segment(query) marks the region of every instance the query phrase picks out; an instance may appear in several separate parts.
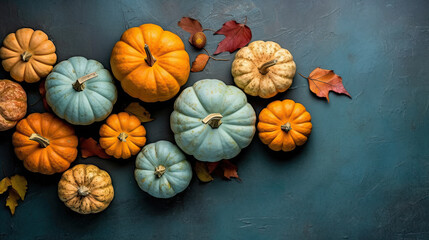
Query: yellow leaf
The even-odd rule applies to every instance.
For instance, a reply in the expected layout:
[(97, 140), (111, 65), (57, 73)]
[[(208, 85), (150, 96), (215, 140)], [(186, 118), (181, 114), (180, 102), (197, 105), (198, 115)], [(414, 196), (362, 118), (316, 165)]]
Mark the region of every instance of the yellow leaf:
[(7, 177), (3, 178), (0, 182), (0, 194), (5, 193), (3, 192), (7, 191), (8, 187), (11, 186), (11, 180)]
[(196, 173), (199, 180), (203, 182), (209, 182), (213, 180), (213, 177), (209, 174), (208, 169), (205, 163), (198, 161), (196, 161), (194, 169)]
[(153, 120), (151, 117), (149, 112), (137, 102), (132, 102), (125, 108), (125, 112), (127, 112), (136, 116), (142, 122), (149, 122)]
[(25, 177), (19, 175), (15, 175), (11, 177), (11, 183), (12, 187), (18, 194), (23, 201), (24, 199), (27, 188), (27, 181), (25, 178)]
[(9, 189), (9, 195), (7, 199), (6, 200), (6, 207), (7, 205), (10, 209), (12, 215), (14, 215), (16, 206), (18, 206), (18, 205), (17, 201), (20, 197), (17, 192), (13, 189)]

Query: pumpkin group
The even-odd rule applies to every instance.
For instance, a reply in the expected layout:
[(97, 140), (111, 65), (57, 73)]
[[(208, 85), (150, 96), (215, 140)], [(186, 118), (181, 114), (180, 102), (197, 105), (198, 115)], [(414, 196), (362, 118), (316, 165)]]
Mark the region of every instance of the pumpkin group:
[(50, 41), (45, 33), (39, 30), (34, 31), (32, 28), (23, 28), (16, 31), (16, 33), (11, 33), (7, 35), (3, 42), (3, 45), (0, 49), (0, 57), (2, 61), (3, 68), (10, 73), (11, 77), (17, 81), (21, 82), (24, 81), (30, 83), (36, 82), (50, 73), (57, 59), (57, 57), (55, 53), (56, 49), (52, 41)]
[(78, 139), (74, 134), (74, 129), (60, 119), (49, 113), (32, 113), (26, 118), (19, 121), (16, 127), (16, 131), (12, 137), (13, 146), (18, 159), (22, 160), (26, 169), (32, 172), (36, 172), (49, 175), (56, 173), (65, 171), (76, 158), (77, 152)]
[(52, 109), (55, 114), (69, 122), (75, 125), (88, 125), (96, 121), (102, 121), (110, 114), (117, 99), (117, 91), (110, 72), (104, 68), (102, 64), (94, 60), (88, 60), (83, 57), (73, 57), (57, 64), (53, 70), (46, 79), (45, 85), (46, 91), (46, 101)]
[(305, 143), (312, 130), (311, 116), (302, 104), (296, 103), (292, 100), (287, 99), (282, 101), (275, 101), (270, 103), (267, 107), (263, 109), (259, 115), (259, 121), (257, 126), (260, 138), (263, 143), (268, 145), (271, 150), (278, 151), (291, 151), (297, 147), (295, 146), (300, 146)]
[(106, 171), (102, 170), (95, 166), (90, 164), (79, 164), (64, 172), (58, 184), (58, 195), (61, 201), (72, 210), (81, 214), (97, 213), (106, 209), (114, 198), (114, 190), (110, 176)]
[(230, 159), (238, 155), (241, 149), (249, 145), (255, 133), (255, 129), (256, 115), (254, 110), (248, 102), (245, 94), (241, 90), (234, 86), (229, 86), (219, 80), (209, 79), (197, 81), (192, 87), (185, 88), (175, 101), (174, 110), (170, 117), (170, 123), (177, 145), (186, 153), (192, 155), (197, 159), (201, 161), (214, 162), (224, 159)]
[(153, 102), (169, 100), (177, 94), (181, 86), (186, 83), (190, 72), (189, 56), (180, 37), (169, 31), (164, 31), (161, 27), (154, 24), (144, 24), (138, 27), (134, 27), (129, 29), (124, 32), (120, 40), (115, 45), (112, 51), (110, 62), (113, 74), (119, 80), (124, 91), (134, 98), (138, 98), (145, 102)]
[(167, 141), (159, 141), (148, 145), (143, 148), (143, 149), (137, 156), (136, 160), (135, 179), (141, 189), (153, 196), (159, 198), (170, 198), (186, 189), (192, 178), (192, 169), (190, 164), (186, 159), (185, 155), (174, 145)]
[(100, 145), (105, 151), (108, 155), (113, 156), (117, 158), (127, 159), (133, 155), (136, 155), (145, 144), (146, 142), (146, 130), (141, 124), (140, 120), (135, 116), (129, 114), (125, 112), (122, 112), (117, 114), (113, 114), (107, 118), (106, 123), (102, 125), (99, 131), (100, 137), (99, 141)]
[(0, 131), (4, 131), (13, 128), (17, 123), (21, 119), (25, 116), (27, 109), (27, 96), (25, 90), (17, 83), (13, 82), (9, 80), (0, 80)]
[(259, 96), (263, 98), (269, 98), (275, 96), (277, 93), (286, 91), (291, 86), (296, 70), (296, 66), (292, 56), (288, 50), (284, 49), (277, 43), (270, 41), (255, 41), (238, 51), (232, 64), (231, 72), (234, 78), (236, 85), (242, 89), (248, 94), (252, 96)]

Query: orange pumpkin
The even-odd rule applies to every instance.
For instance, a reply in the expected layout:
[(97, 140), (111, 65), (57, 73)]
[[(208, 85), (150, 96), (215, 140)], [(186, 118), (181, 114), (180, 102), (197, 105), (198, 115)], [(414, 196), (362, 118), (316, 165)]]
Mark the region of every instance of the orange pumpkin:
[(77, 154), (78, 139), (74, 134), (74, 129), (69, 125), (60, 119), (49, 113), (32, 113), (26, 118), (21, 120), (16, 127), (16, 131), (12, 137), (12, 141), (17, 157), (24, 162), (25, 168), (32, 172), (36, 172), (49, 175), (56, 173), (65, 171), (76, 158)]
[(116, 114), (112, 114), (101, 127), (99, 132), (100, 136), (99, 142), (101, 147), (103, 148), (108, 155), (118, 158), (126, 159), (132, 156), (137, 154), (146, 143), (146, 130), (141, 124), (140, 120), (135, 116), (124, 112)]
[(13, 82), (9, 80), (0, 80), (0, 131), (4, 131), (13, 128), (17, 123), (21, 119), (26, 115), (27, 107), (27, 96), (25, 91), (19, 83)]
[(112, 52), (110, 62), (113, 74), (121, 83), (122, 87), (128, 94), (145, 102), (150, 102), (165, 101), (175, 96), (180, 89), (180, 87), (186, 83), (190, 72), (189, 56), (180, 37), (169, 31), (165, 31), (159, 26), (152, 24), (144, 24), (139, 27), (130, 28), (123, 33), (121, 40), (116, 43)]
[(301, 104), (288, 99), (281, 101), (276, 101), (272, 102), (259, 113), (259, 122), (257, 126), (260, 138), (263, 143), (268, 145), (271, 150), (278, 151), (282, 150), (286, 152), (291, 151), (297, 146), (303, 145), (306, 141), (312, 130), (311, 115), (306, 111), (305, 107)]
[(55, 53), (56, 49), (52, 41), (50, 41), (45, 33), (39, 30), (34, 31), (32, 28), (23, 28), (16, 31), (16, 33), (11, 33), (7, 35), (3, 42), (3, 45), (0, 49), (0, 58), (3, 59), (2, 64), (6, 71), (10, 72), (11, 77), (17, 81), (21, 82), (23, 81), (31, 83), (39, 81), (42, 78), (47, 76), (52, 70), (57, 58)]

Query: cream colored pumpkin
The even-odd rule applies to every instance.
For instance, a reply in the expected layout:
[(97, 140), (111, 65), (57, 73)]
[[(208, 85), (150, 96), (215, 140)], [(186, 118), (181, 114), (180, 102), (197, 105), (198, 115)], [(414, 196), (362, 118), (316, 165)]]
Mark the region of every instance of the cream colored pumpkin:
[(252, 96), (259, 96), (263, 98), (269, 98), (275, 96), (277, 93), (286, 91), (291, 86), (296, 70), (296, 65), (290, 52), (286, 49), (281, 48), (280, 44), (270, 41), (255, 41), (238, 51), (232, 64), (231, 72), (234, 78), (234, 83), (248, 94)]

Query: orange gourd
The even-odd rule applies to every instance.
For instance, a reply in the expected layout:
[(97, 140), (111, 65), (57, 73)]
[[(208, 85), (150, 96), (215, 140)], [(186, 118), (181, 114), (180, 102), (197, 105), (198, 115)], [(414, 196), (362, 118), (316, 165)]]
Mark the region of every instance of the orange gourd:
[(126, 30), (119, 41), (115, 45), (112, 52), (110, 62), (112, 71), (114, 75), (121, 83), (122, 88), (130, 95), (145, 102), (150, 102), (165, 101), (175, 96), (180, 89), (180, 87), (186, 83), (190, 72), (189, 56), (185, 49), (183, 42), (177, 35), (169, 31), (164, 31), (161, 27), (154, 24), (143, 24), (143, 25)]
[(100, 136), (99, 142), (101, 147), (103, 148), (108, 155), (118, 158), (126, 159), (132, 156), (137, 154), (146, 143), (146, 130), (141, 124), (140, 120), (135, 116), (124, 112), (116, 114), (112, 114), (101, 127), (99, 132)]
[(288, 99), (281, 101), (278, 100), (270, 103), (267, 107), (262, 110), (259, 115), (259, 121), (257, 126), (260, 138), (263, 143), (268, 145), (271, 150), (278, 151), (282, 150), (286, 152), (291, 151), (297, 146), (303, 145), (306, 141), (312, 130), (311, 115), (306, 111), (305, 107), (301, 104)]
[(27, 96), (25, 90), (18, 83), (8, 80), (0, 80), (0, 131), (4, 131), (13, 128), (17, 123), (21, 119), (26, 115), (27, 109)]
[(0, 57), (2, 60), (2, 64), (5, 70), (9, 72), (12, 78), (20, 82), (24, 81), (30, 83), (37, 82), (42, 78), (47, 76), (52, 70), (57, 58), (55, 53), (56, 49), (52, 41), (50, 41), (45, 33), (39, 30), (34, 31), (32, 28), (23, 28), (16, 31), (16, 33), (11, 33), (7, 35), (3, 42), (3, 45), (0, 49)]
[(16, 131), (12, 137), (12, 141), (17, 158), (24, 162), (25, 168), (32, 172), (36, 172), (49, 175), (56, 173), (65, 171), (76, 158), (77, 154), (77, 150), (78, 140), (74, 133), (74, 129), (69, 125), (60, 119), (49, 113), (32, 113), (26, 118), (21, 120), (16, 127)]

